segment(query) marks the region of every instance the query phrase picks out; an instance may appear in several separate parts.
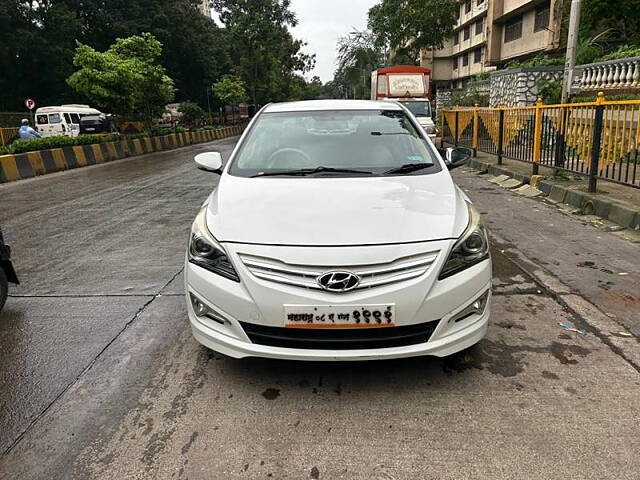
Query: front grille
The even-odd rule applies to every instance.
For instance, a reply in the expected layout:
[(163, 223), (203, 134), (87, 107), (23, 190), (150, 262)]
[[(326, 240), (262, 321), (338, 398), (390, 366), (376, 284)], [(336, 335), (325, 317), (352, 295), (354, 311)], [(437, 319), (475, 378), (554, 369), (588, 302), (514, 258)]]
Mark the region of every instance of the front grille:
[(376, 328), (338, 329), (315, 329), (272, 327), (240, 322), (249, 339), (254, 343), (266, 346), (303, 349), (348, 350), (385, 348), (414, 345), (428, 342), (439, 321), (433, 321), (416, 325)]
[(430, 267), (437, 259), (438, 252), (428, 252), (422, 254), (403, 257), (387, 263), (352, 266), (314, 266), (289, 264), (279, 260), (275, 259), (245, 254), (240, 254), (240, 258), (252, 275), (263, 280), (310, 289), (322, 290), (316, 279), (325, 273), (333, 271), (346, 271), (356, 274), (360, 279), (360, 284), (353, 290), (359, 290), (397, 283), (419, 277), (426, 273)]

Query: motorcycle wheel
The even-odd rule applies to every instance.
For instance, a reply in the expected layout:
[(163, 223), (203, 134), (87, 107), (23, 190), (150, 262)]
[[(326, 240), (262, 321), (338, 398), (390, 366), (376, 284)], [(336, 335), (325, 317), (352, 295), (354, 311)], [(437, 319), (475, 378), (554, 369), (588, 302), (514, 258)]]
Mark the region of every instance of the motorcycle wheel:
[(8, 295), (8, 281), (5, 273), (3, 269), (1, 267), (0, 270), (0, 311), (1, 311), (4, 305)]

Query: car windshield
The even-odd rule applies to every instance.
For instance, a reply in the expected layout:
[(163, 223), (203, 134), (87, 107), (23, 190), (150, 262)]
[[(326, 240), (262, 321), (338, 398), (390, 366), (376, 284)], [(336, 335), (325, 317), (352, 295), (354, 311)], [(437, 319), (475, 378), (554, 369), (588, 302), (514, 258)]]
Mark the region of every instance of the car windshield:
[(362, 111), (310, 111), (261, 114), (243, 142), (229, 170), (230, 175), (249, 177), (255, 176), (288, 175), (338, 176), (420, 174), (440, 172), (440, 165), (433, 151), (417, 130), (404, 111), (398, 110)]
[(417, 117), (431, 117), (431, 106), (430, 102), (426, 101), (409, 101), (405, 102), (399, 102), (403, 105)]

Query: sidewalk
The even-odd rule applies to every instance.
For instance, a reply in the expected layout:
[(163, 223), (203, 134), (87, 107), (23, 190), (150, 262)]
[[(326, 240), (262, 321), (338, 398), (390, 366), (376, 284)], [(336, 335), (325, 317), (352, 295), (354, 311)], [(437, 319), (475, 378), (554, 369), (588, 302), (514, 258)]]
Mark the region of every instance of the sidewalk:
[[(597, 193), (589, 193), (587, 187), (587, 177), (567, 172), (554, 173), (554, 169), (540, 165), (539, 170), (540, 178), (535, 178), (532, 184), (532, 164), (504, 158), (501, 165), (497, 165), (497, 157), (487, 153), (478, 151), (476, 157), (468, 164), (471, 168), (497, 176), (502, 175), (516, 179), (525, 184), (531, 184), (542, 192), (554, 203), (563, 203), (571, 206), (581, 215), (595, 215), (625, 228), (632, 230), (640, 231), (640, 189), (626, 186), (599, 179), (597, 186)], [(440, 144), (438, 139), (436, 145)]]

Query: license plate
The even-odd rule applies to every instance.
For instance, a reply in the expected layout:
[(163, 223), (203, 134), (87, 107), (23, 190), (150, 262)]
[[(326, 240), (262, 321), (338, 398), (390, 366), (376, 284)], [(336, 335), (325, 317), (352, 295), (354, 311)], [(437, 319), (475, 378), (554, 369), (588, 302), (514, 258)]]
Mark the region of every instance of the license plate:
[(321, 306), (299, 305), (284, 305), (284, 326), (288, 328), (372, 328), (391, 327), (395, 326), (395, 304), (386, 304), (384, 305), (342, 305), (338, 306), (326, 305)]

